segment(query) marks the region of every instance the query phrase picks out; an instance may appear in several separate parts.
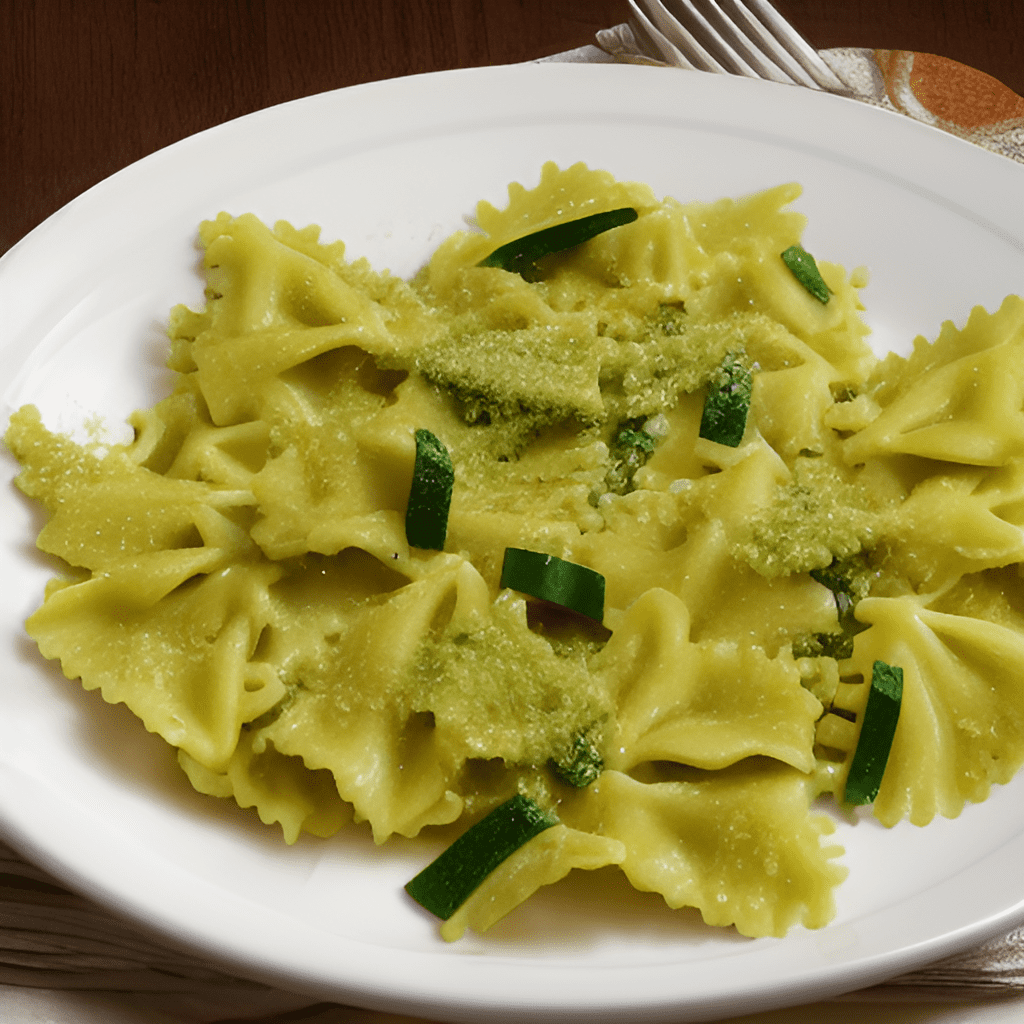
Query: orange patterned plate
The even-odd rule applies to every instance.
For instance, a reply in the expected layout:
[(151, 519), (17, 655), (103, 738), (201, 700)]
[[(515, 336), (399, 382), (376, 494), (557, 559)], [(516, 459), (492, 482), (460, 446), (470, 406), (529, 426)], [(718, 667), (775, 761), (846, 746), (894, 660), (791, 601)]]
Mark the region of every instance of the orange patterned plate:
[(907, 115), (983, 146), (1024, 162), (1024, 99), (992, 76), (945, 57), (913, 51), (876, 49), (872, 51), (834, 50), (825, 52), (826, 59), (846, 70), (853, 59), (870, 60), (878, 70), (871, 96), (859, 95), (893, 107)]
[[(948, 58), (924, 52), (846, 47), (819, 51), (821, 57), (857, 100), (899, 112), (1015, 160), (1024, 164), (1024, 99), (994, 77)], [(638, 36), (630, 24), (621, 24), (597, 33), (595, 43), (615, 61), (625, 63), (665, 63)]]

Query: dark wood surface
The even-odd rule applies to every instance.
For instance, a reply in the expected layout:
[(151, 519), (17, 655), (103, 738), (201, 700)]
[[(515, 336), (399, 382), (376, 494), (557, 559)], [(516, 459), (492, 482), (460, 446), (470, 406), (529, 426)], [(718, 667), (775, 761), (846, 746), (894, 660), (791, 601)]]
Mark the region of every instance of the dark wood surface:
[[(122, 167), (185, 136), (249, 112), (298, 97), (376, 79), (445, 69), (525, 61), (590, 43), (596, 31), (627, 19), (627, 0), (0, 0), (0, 254), (73, 197)], [(951, 57), (985, 71), (1024, 95), (1024, 0), (777, 0), (777, 6), (816, 47), (853, 46), (922, 50)]]

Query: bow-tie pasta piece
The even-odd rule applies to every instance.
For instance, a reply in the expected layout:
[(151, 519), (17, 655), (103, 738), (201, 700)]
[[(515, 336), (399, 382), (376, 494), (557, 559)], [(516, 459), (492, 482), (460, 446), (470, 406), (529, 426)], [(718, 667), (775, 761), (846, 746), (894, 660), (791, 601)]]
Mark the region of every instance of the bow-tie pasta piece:
[(268, 711), (285, 692), (272, 667), (251, 659), (267, 619), (266, 589), (281, 575), (277, 566), (260, 562), (248, 533), (232, 519), (252, 503), (252, 496), (190, 481), (168, 479), (135, 464), (117, 445), (103, 454), (47, 432), (35, 410), (23, 410), (13, 418), (8, 444), (35, 460), (20, 480), (26, 491), (40, 497), (55, 512), (40, 536), (43, 547), (85, 570), (50, 588), (45, 602), (25, 626), (46, 657), (58, 658), (68, 678), (81, 677), (86, 689), (100, 689), (108, 703), (125, 702), (147, 727), (212, 769), (223, 767), (232, 754), (241, 724)]
[(1021, 562), (1024, 558), (1024, 457), (995, 468), (952, 466), (917, 483), (907, 498), (886, 517), (880, 533), (890, 557), (916, 586), (934, 590), (954, 582), (961, 576)]
[[(740, 636), (772, 655), (802, 632), (835, 628), (835, 606), (829, 593), (805, 574), (769, 575), (754, 570), (744, 559), (742, 545), (756, 516), (772, 507), (779, 486), (790, 479), (790, 472), (777, 454), (757, 437), (736, 451), (710, 442), (693, 442), (703, 468), (699, 477), (681, 478), (665, 491), (641, 490), (600, 503), (606, 529), (584, 533), (573, 546), (574, 557), (605, 575), (608, 606), (623, 611), (653, 586), (678, 595), (689, 609), (691, 636), (695, 641), (730, 640)], [(650, 464), (663, 474), (666, 466), (656, 453)], [(646, 530), (636, 530), (637, 520), (646, 523)]]
[(1024, 454), (1024, 299), (1011, 295), (993, 315), (977, 306), (961, 332), (948, 322), (933, 345), (918, 337), (914, 354), (907, 361), (891, 354), (866, 390), (882, 410), (876, 418), (844, 443), (844, 457), (849, 464), (858, 464), (871, 456), (907, 454), (927, 459), (981, 466), (998, 466)]
[[(776, 762), (762, 765), (754, 759), (721, 771), (698, 773), (677, 781), (640, 781), (622, 773), (609, 771), (584, 796), (584, 803), (598, 804), (603, 836), (620, 841), (627, 851), (620, 865), (636, 889), (661, 893), (669, 907), (696, 907), (707, 924), (736, 927), (741, 934), (753, 936), (783, 935), (796, 923), (811, 928), (823, 926), (834, 914), (833, 891), (847, 873), (836, 861), (843, 848), (826, 843), (835, 826), (829, 817), (809, 811), (813, 789), (804, 773)], [(584, 818), (594, 810), (585, 806), (575, 811)], [(562, 815), (567, 824), (574, 822), (573, 812)]]
[(285, 842), (295, 843), (302, 831), (327, 839), (353, 820), (353, 808), (340, 799), (333, 775), (327, 770), (310, 771), (300, 757), (290, 757), (277, 752), (272, 744), (259, 737), (255, 725), (243, 726), (238, 744), (224, 771), (215, 772), (196, 761), (183, 750), (178, 751), (179, 763), (197, 792), (223, 799), (232, 799), (242, 808), (254, 808), (263, 824), (280, 824)]
[(709, 769), (723, 768), (751, 756), (771, 757), (809, 773), (814, 767), (814, 725), (822, 710), (820, 702), (802, 686), (797, 668), (790, 656), (770, 660), (760, 648), (723, 642), (695, 644), (689, 640), (689, 612), (681, 600), (664, 590), (651, 589), (632, 606), (595, 662), (595, 670), (604, 677), (616, 709), (616, 728), (608, 745), (607, 767), (626, 772), (645, 762), (665, 761)]
[[(890, 827), (904, 817), (917, 825), (925, 825), (936, 815), (958, 817), (965, 803), (986, 800), (992, 783), (1007, 783), (1024, 762), (1024, 641), (1022, 617), (999, 591), (1020, 584), (1004, 576), (994, 578), (978, 577), (964, 582), (953, 605), (981, 606), (996, 620), (934, 609), (927, 597), (867, 598), (858, 605), (858, 616), (871, 627), (856, 637), (853, 657), (846, 667), (851, 676), (870, 681), (873, 662), (879, 659), (903, 669), (903, 695), (896, 733), (873, 814)], [(843, 682), (835, 699), (835, 707), (855, 714), (860, 722), (869, 689), (865, 682)], [(836, 779), (839, 796), (844, 772)]]
[[(209, 277), (208, 304), (202, 321), (179, 313), (179, 337), (199, 327), (188, 348), (214, 422), (220, 426), (252, 419), (261, 415), (264, 392), (282, 374), (325, 353), (352, 345), (378, 355), (397, 351), (418, 331), (430, 332), (430, 318), (401, 281), (388, 281), (368, 289), (369, 274), (349, 284), (340, 246), (319, 246), (310, 237), (282, 223), (272, 232), (250, 214), (235, 218), (222, 213), (215, 221), (203, 223), (201, 231)], [(365, 292), (375, 290), (394, 304), (389, 310)]]
[(267, 590), (280, 573), (276, 566), (259, 564), (228, 565), (222, 548), (204, 547), (182, 551), (158, 552), (111, 564), (99, 575), (52, 590), (43, 606), (29, 618), (26, 627), (46, 657), (59, 658), (68, 678), (81, 677), (85, 689), (99, 689), (109, 703), (124, 702), (152, 730), (212, 770), (223, 770), (234, 750), (242, 723), (253, 720), (272, 708), (285, 693), (274, 667), (251, 659), (267, 620)]
[[(368, 820), (379, 843), (395, 832), (413, 836), (426, 824), (444, 824), (457, 818), (462, 801), (452, 789), (461, 764), (460, 753), (442, 745), (428, 713), (420, 714), (410, 704), (404, 684), (436, 619), (455, 610), (459, 580), (457, 557), (437, 555), (437, 571), (416, 582), (396, 579), (402, 585), (364, 600), (333, 600), (330, 589), (318, 597), (312, 580), (299, 579), (274, 593), (276, 626), (268, 645), (268, 656), (282, 662), (281, 674), (288, 684), (288, 695), (258, 731), (257, 742), (270, 742), (279, 753), (302, 758), (308, 769), (330, 769), (342, 799), (353, 805), (357, 820)], [(372, 571), (373, 558), (368, 568), (342, 567), (339, 587), (345, 588), (348, 571)]]
[(201, 481), (226, 489), (250, 491), (253, 477), (265, 465), (270, 449), (270, 426), (262, 420), (253, 420), (228, 426), (218, 426), (213, 423), (198, 384), (197, 373), (187, 373), (179, 376), (173, 393), (150, 409), (137, 411), (128, 419), (135, 431), (135, 438), (128, 450), (133, 461), (153, 472), (175, 479)]

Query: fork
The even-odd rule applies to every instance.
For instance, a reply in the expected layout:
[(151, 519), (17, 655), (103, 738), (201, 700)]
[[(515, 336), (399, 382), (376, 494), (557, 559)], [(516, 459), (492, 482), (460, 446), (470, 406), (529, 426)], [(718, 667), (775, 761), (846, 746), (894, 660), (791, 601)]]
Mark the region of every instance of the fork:
[(850, 91), (799, 33), (765, 0), (672, 0), (628, 0), (632, 10), (631, 25), (638, 42), (652, 56), (676, 66), (717, 73), (735, 74), (848, 95)]

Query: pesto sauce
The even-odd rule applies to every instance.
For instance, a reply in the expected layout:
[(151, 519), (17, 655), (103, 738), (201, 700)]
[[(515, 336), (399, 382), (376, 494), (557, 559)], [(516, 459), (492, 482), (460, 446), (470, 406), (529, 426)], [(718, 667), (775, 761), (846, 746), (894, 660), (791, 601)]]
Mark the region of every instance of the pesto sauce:
[(609, 717), (613, 711), (608, 695), (588, 671), (582, 649), (550, 644), (546, 639), (524, 628), (525, 605), (519, 600), (505, 598), (495, 605), (491, 623), (475, 633), (446, 633), (424, 641), (407, 683), (409, 706), (416, 711), (430, 711), (440, 732), (475, 758), (501, 758), (509, 765), (542, 765), (572, 744), (574, 737), (587, 731), (596, 720)]
[(751, 522), (748, 538), (737, 546), (736, 554), (764, 576), (772, 577), (825, 568), (836, 558), (845, 558), (872, 546), (881, 522), (881, 514), (864, 490), (826, 459), (802, 456), (795, 460), (792, 481), (779, 487), (774, 502)]
[[(542, 506), (553, 519), (569, 521), (583, 533), (604, 527), (597, 505), (603, 494), (624, 495), (635, 489), (634, 477), (654, 452), (658, 439), (645, 431), (645, 425), (676, 406), (682, 393), (700, 391), (714, 378), (728, 353), (743, 352), (747, 335), (760, 329), (760, 314), (731, 313), (714, 320), (690, 316), (682, 303), (652, 303), (620, 288), (612, 306), (603, 286), (585, 310), (551, 327), (542, 310), (586, 289), (567, 265), (549, 279), (530, 285), (516, 280), (517, 304), (532, 303), (539, 311), (531, 324), (517, 323), (505, 313), (499, 296), (476, 308), (465, 294), (443, 301), (430, 294), (422, 278), (415, 283), (434, 306), (439, 331), (407, 357), (389, 356), (387, 367), (418, 373), (447, 398), (466, 429), (449, 439), (457, 480), (452, 506), (531, 512)], [(401, 698), (412, 710), (431, 713), (438, 730), (476, 759), (501, 758), (508, 766), (552, 766), (556, 777), (582, 781), (601, 760), (601, 742), (614, 711), (610, 699), (587, 670), (585, 649), (565, 641), (565, 631), (547, 636), (541, 623), (531, 623), (532, 633), (517, 629), (507, 606), (488, 627), (474, 634), (432, 636), (423, 643)], [(577, 468), (542, 483), (529, 469), (532, 450), (546, 451), (550, 438), (565, 450), (580, 452)], [(583, 456), (602, 440), (604, 457)], [(581, 637), (581, 644), (600, 645), (593, 637)]]

